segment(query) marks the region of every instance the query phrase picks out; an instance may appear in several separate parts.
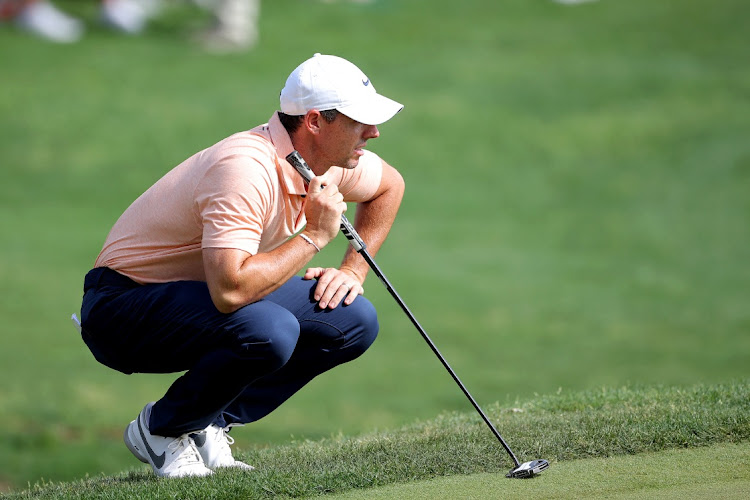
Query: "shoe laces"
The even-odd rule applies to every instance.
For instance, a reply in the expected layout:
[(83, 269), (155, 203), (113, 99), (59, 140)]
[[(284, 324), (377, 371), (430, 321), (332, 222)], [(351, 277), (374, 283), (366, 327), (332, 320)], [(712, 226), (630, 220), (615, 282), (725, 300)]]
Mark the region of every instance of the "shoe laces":
[(233, 437), (232, 437), (228, 434), (229, 428), (230, 427), (224, 427), (226, 428), (222, 428), (222, 433), (228, 445), (232, 445), (235, 441)]
[(221, 454), (227, 454), (231, 456), (231, 451), (230, 447), (235, 441), (233, 437), (228, 434), (229, 427), (220, 428), (216, 435), (216, 441), (220, 443), (221, 449)]
[(171, 441), (167, 447), (173, 456), (177, 452), (179, 455), (179, 466), (196, 464), (197, 463), (202, 463), (202, 459), (198, 450), (195, 444), (188, 434), (184, 434)]

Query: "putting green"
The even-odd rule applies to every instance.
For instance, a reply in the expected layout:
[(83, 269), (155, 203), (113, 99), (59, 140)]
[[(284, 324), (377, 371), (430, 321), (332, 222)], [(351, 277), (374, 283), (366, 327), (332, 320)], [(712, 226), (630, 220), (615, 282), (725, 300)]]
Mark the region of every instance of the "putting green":
[(447, 477), (429, 481), (390, 486), (376, 489), (354, 491), (334, 497), (344, 499), (427, 499), (551, 498), (562, 499), (603, 498), (616, 499), (676, 499), (697, 498), (750, 499), (750, 443), (739, 444), (722, 444), (704, 448), (682, 449), (653, 453), (552, 463), (549, 469), (540, 476), (531, 480), (510, 480), (499, 474), (483, 474)]

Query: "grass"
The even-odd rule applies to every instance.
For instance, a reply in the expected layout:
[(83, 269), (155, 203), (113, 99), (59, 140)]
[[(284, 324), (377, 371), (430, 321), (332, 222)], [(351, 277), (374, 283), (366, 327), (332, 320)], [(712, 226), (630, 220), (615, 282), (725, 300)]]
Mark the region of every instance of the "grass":
[[(189, 32), (207, 20), (198, 10), (176, 3), (140, 37), (126, 38), (93, 27), (85, 40), (74, 46), (56, 46), (26, 37), (7, 26), (0, 27), (0, 217), (0, 339), (0, 489), (19, 488), (43, 478), (54, 481), (117, 473), (133, 463), (121, 440), (122, 429), (146, 402), (161, 397), (173, 376), (121, 375), (97, 365), (67, 321), (79, 305), (82, 282), (113, 222), (131, 201), (176, 163), (226, 135), (264, 122), (275, 109), (278, 91), (291, 68), (316, 51), (349, 57), (366, 70), (378, 90), (406, 104), (405, 111), (384, 126), (372, 147), (402, 171), (408, 188), (397, 222), (377, 261), (481, 405), (521, 406), (541, 394), (566, 393), (633, 384), (676, 386), (746, 379), (750, 362), (750, 142), (750, 80), (748, 35), (737, 26), (750, 12), (745, 0), (716, 0), (708, 10), (702, 0), (605, 0), (569, 8), (547, 0), (437, 1), (382, 0), (366, 5), (287, 0), (263, 3), (260, 47), (247, 54), (213, 56), (188, 43)], [(364, 357), (314, 381), (269, 418), (235, 432), (241, 449), (396, 429), (416, 419), (430, 419), (444, 411), (465, 411), (468, 404), (381, 285), (372, 279), (365, 286), (380, 315), (382, 336)], [(95, 2), (58, 1), (90, 21), (95, 18)], [(339, 241), (316, 262), (336, 264), (345, 242)]]
[[(479, 418), (473, 413), (446, 413), (433, 420), (418, 422), (397, 430), (352, 437), (341, 436), (317, 441), (304, 441), (268, 448), (243, 451), (242, 458), (258, 467), (253, 473), (222, 472), (213, 477), (174, 481), (158, 480), (144, 467), (111, 477), (99, 477), (67, 483), (41, 483), (10, 498), (222, 498), (301, 497), (458, 475), (505, 472), (513, 465)], [(553, 471), (557, 463), (583, 458), (620, 456), (680, 448), (703, 447), (719, 443), (746, 443), (750, 437), (750, 382), (738, 381), (731, 384), (680, 388), (660, 387), (627, 387), (538, 397), (516, 408), (494, 406), (488, 409), (491, 418), (506, 436), (520, 459), (546, 458), (551, 460)]]
[(640, 455), (577, 460), (557, 463), (540, 478), (530, 481), (510, 481), (496, 473), (486, 473), (463, 476), (449, 476), (427, 481), (392, 485), (373, 489), (355, 490), (332, 496), (338, 500), (372, 500), (397, 498), (401, 500), (424, 499), (461, 499), (472, 500), (512, 498), (597, 499), (659, 500), (693, 498), (720, 498), (728, 500), (743, 500), (750, 494), (750, 444), (745, 442), (740, 444), (713, 445), (709, 447), (671, 450)]

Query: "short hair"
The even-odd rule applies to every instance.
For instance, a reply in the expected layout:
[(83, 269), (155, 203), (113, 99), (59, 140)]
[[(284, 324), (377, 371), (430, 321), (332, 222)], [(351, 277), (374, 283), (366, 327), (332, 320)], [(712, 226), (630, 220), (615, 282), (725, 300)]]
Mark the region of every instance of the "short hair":
[[(279, 119), (289, 135), (293, 134), (301, 125), (303, 121), (304, 115), (289, 115), (279, 111), (278, 113)], [(339, 112), (335, 109), (330, 109), (328, 110), (321, 110), (320, 113), (324, 120), (328, 123), (333, 122), (338, 115)]]

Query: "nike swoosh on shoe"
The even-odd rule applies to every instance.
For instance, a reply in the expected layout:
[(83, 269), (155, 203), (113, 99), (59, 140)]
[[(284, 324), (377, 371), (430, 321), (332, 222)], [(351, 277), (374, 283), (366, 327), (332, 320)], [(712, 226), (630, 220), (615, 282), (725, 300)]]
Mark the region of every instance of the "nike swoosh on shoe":
[(166, 452), (164, 452), (160, 455), (156, 455), (155, 453), (149, 445), (142, 427), (141, 420), (141, 416), (139, 416), (138, 421), (138, 426), (141, 438), (144, 443), (147, 452), (153, 463), (156, 468), (160, 469), (164, 466), (166, 456)]

